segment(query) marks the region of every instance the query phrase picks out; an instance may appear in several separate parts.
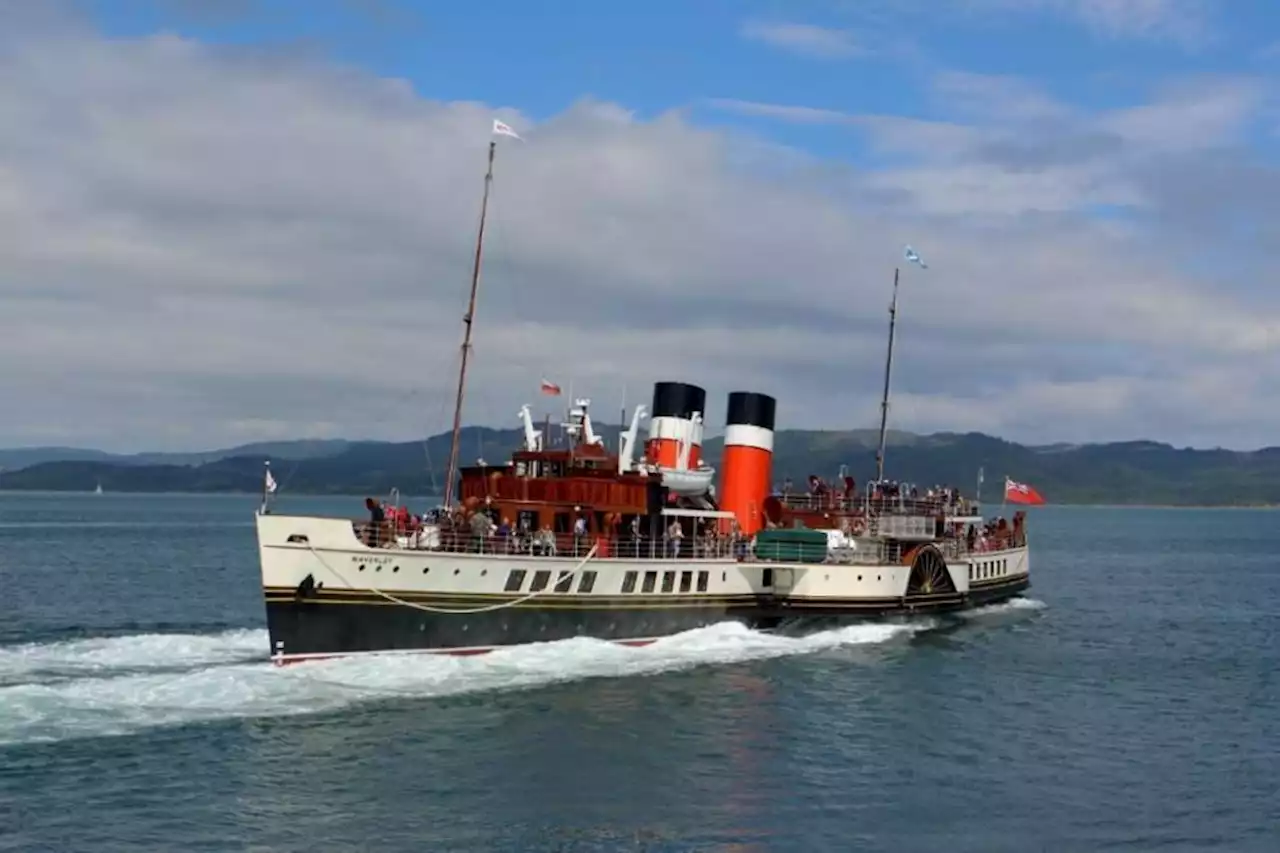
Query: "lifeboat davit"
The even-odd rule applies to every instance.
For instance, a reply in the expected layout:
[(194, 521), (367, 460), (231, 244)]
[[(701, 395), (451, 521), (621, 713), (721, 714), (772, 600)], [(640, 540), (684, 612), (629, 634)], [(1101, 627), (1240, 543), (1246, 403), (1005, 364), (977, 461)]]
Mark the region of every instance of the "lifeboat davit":
[(671, 493), (683, 496), (694, 497), (705, 495), (709, 492), (714, 478), (715, 469), (710, 467), (700, 467), (693, 469), (684, 469), (672, 468), (663, 466), (658, 468), (662, 485), (669, 489)]

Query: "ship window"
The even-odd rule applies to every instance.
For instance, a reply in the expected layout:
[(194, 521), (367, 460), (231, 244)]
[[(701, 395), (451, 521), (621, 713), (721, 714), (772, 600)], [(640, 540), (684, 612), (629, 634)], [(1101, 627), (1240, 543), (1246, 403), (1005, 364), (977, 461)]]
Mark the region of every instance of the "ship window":
[(691, 591), (692, 586), (693, 571), (685, 571), (681, 573), (679, 592), (684, 593)]
[(657, 581), (657, 571), (647, 571), (644, 576), (642, 588), (642, 593), (652, 593), (655, 589)]
[(554, 591), (556, 592), (565, 593), (570, 591), (572, 583), (572, 572), (568, 570), (560, 571)]
[(572, 521), (569, 513), (565, 512), (557, 512), (554, 516), (554, 532), (558, 534), (567, 534), (572, 532)]
[(709, 571), (699, 571), (697, 578), (697, 592), (705, 592), (708, 590), (709, 576)]
[(672, 592), (674, 588), (676, 572), (672, 571), (668, 571), (663, 573), (663, 578), (661, 592), (666, 593)]
[(536, 510), (520, 510), (517, 514), (516, 522), (517, 526), (516, 530), (533, 531), (538, 531), (540, 527), (538, 513)]
[(517, 592), (522, 588), (526, 575), (526, 570), (520, 569), (515, 569), (510, 571), (504, 589), (507, 592)]
[(291, 534), (286, 541), (289, 543), (302, 544), (309, 544), (309, 539), (307, 535), (303, 534)]
[(1003, 560), (1001, 561), (1002, 573), (1007, 573), (1007, 560)]
[(593, 589), (597, 574), (595, 571), (583, 571), (581, 577), (578, 588), (578, 593), (590, 593)]
[(762, 570), (761, 583), (763, 587), (773, 587), (773, 568), (766, 568)]
[(550, 572), (545, 570), (535, 571), (530, 587), (530, 592), (538, 592), (544, 590), (548, 585), (550, 577)]
[(624, 593), (631, 593), (635, 591), (636, 582), (638, 573), (635, 571), (629, 571), (624, 574), (621, 590)]

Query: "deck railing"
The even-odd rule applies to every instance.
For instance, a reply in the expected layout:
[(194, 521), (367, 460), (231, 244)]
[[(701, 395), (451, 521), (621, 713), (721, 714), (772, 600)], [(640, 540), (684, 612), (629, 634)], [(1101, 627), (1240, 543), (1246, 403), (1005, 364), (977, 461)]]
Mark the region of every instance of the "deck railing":
[(977, 504), (962, 498), (920, 497), (915, 498), (879, 496), (846, 496), (839, 492), (815, 493), (777, 495), (778, 500), (785, 508), (795, 511), (851, 513), (864, 515), (967, 516), (977, 511)]
[[(496, 532), (483, 535), (464, 529), (435, 528), (399, 529), (388, 523), (377, 528), (366, 522), (352, 521), (358, 539), (371, 547), (436, 552), (539, 557), (583, 558), (596, 547), (594, 559), (649, 560), (673, 559), (755, 561), (751, 541), (740, 537), (713, 535), (672, 538), (666, 535), (633, 537), (619, 536), (559, 534), (548, 531), (503, 535)], [(880, 564), (900, 562), (915, 543), (858, 538), (854, 547), (831, 549), (820, 562), (832, 564)], [(987, 552), (1025, 545), (1025, 532), (1009, 530), (1002, 534), (977, 538), (971, 546), (966, 537), (942, 536), (931, 541), (951, 560), (964, 560)]]

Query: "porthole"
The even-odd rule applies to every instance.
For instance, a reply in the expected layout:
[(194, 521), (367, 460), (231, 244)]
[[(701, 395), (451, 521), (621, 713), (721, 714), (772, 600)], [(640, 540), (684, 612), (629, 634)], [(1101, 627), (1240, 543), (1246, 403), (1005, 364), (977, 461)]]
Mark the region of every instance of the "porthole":
[(424, 567), (422, 570), (422, 574), (425, 575), (429, 573), (430, 569), (430, 567)]
[(481, 571), (481, 576), (487, 576), (487, 569), (485, 569)]
[(362, 572), (365, 571), (366, 565), (362, 564), (358, 566), (358, 571)]
[(397, 573), (400, 571), (400, 567), (398, 565), (393, 567), (392, 571), (394, 572), (392, 573)]
[(857, 578), (858, 582), (862, 582), (863, 578), (863, 576), (862, 575), (858, 575)]
[(455, 568), (453, 572), (454, 575), (456, 576), (460, 574), (460, 570), (459, 568)]
[(375, 565), (375, 572), (380, 572), (382, 568), (382, 566), (381, 565), (377, 565), (376, 567)]

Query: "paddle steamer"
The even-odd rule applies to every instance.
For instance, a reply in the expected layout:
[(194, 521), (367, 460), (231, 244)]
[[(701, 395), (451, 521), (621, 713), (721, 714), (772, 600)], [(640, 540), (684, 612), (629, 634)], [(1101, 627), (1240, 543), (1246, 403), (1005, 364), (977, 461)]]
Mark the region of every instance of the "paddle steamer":
[[(884, 480), (884, 441), (897, 288), (895, 275), (877, 477), (861, 489), (842, 472), (839, 488), (828, 488), (814, 477), (805, 495), (772, 488), (776, 400), (756, 391), (729, 393), (719, 473), (702, 458), (706, 392), (685, 382), (658, 382), (649, 406), (637, 406), (615, 452), (594, 432), (587, 398), (571, 400), (560, 446), (536, 429), (528, 405), (521, 410), (525, 441), (503, 464), (458, 465), (461, 415), (495, 145), (492, 140), (463, 346), (445, 502), (422, 518), (401, 507), (377, 508), (368, 520), (274, 514), (265, 499), (256, 523), (272, 658), (279, 663), (350, 654), (401, 652), (478, 653), (509, 645), (586, 636), (632, 645), (723, 621), (738, 621), (756, 629), (793, 632), (886, 615), (954, 611), (1011, 598), (1030, 586), (1025, 514), (1015, 513), (1011, 524), (986, 523), (978, 505), (948, 489), (919, 493)], [(650, 415), (644, 447), (637, 444), (645, 415)], [(1006, 480), (1006, 498), (1020, 494)]]

